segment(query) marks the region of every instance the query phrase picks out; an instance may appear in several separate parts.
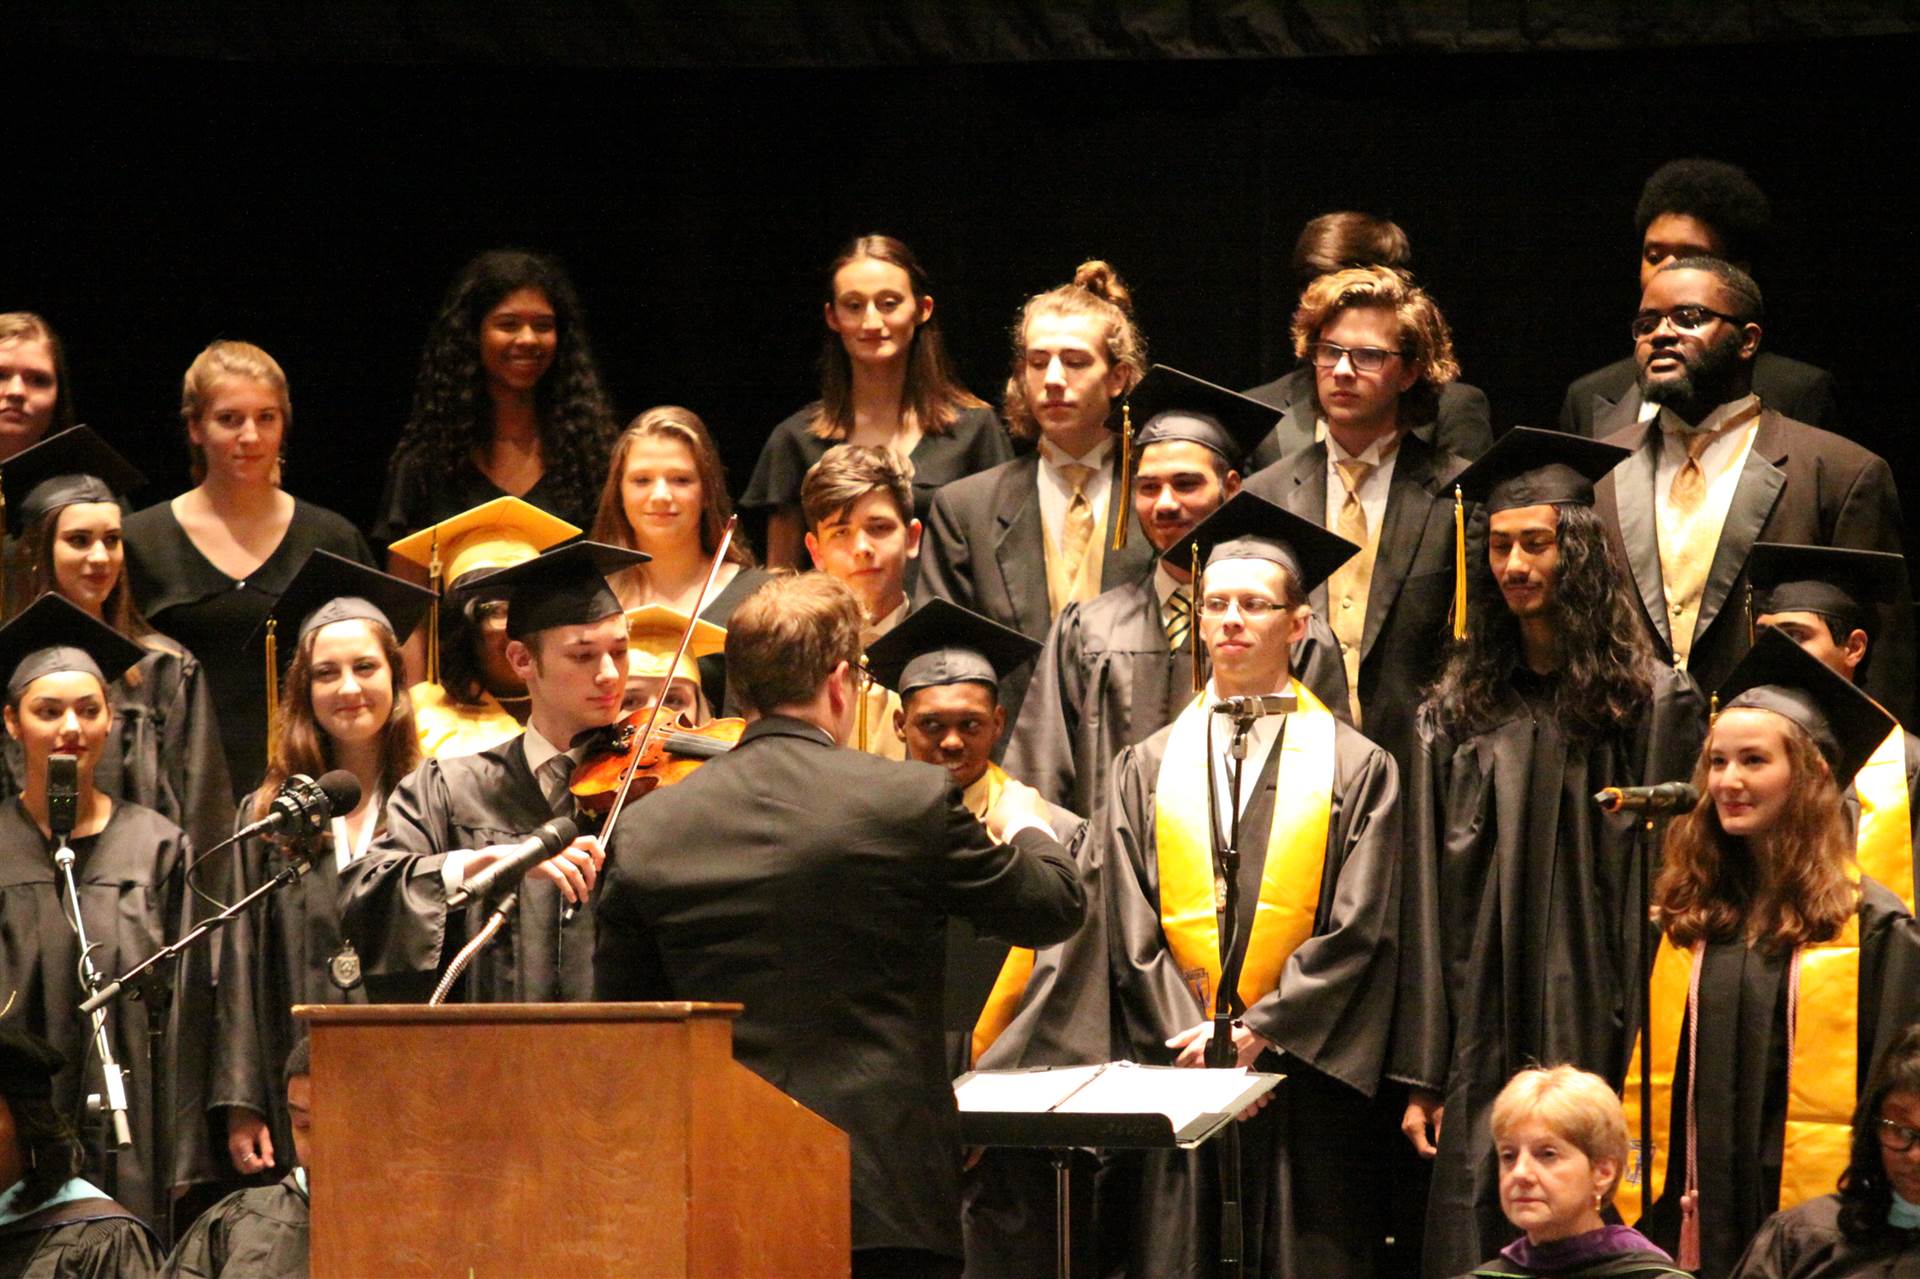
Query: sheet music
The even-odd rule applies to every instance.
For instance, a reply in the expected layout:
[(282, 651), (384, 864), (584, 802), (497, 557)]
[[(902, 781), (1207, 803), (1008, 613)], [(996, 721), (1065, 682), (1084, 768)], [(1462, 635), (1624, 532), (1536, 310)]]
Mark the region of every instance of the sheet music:
[(1109, 1067), (1103, 1065), (976, 1073), (955, 1088), (957, 1107), (962, 1111), (1041, 1113), (1051, 1111)]
[(1198, 1118), (1226, 1111), (1250, 1086), (1249, 1072), (1245, 1068), (1199, 1069), (1142, 1066), (1126, 1061), (1101, 1065), (1024, 1071), (982, 1072), (970, 1076), (954, 1090), (960, 1111), (1083, 1114), (1159, 1114), (1167, 1117), (1176, 1133)]

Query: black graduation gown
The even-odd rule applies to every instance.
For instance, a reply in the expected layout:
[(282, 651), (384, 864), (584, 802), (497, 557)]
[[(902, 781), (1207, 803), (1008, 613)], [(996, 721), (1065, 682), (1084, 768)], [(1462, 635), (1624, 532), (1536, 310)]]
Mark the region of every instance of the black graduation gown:
[(1446, 1109), (1426, 1213), (1425, 1272), (1432, 1277), (1460, 1274), (1516, 1237), (1499, 1206), (1496, 1163), (1485, 1115), (1511, 1074), (1531, 1063), (1571, 1063), (1621, 1086), (1641, 995), (1643, 898), (1635, 852), (1636, 815), (1601, 813), (1591, 796), (1603, 787), (1646, 785), (1689, 777), (1705, 727), (1704, 710), (1690, 680), (1656, 663), (1649, 710), (1627, 731), (1601, 736), (1563, 730), (1551, 709), (1555, 681), (1516, 668), (1505, 689), (1499, 724), (1456, 741), (1430, 702), (1418, 715), (1415, 760), (1406, 784), (1408, 857), (1402, 898), (1404, 951), (1396, 1003), (1391, 1077), (1443, 1094)]
[[(77, 943), (63, 909), (63, 878), (55, 868), (51, 847), (17, 800), (0, 802), (0, 991), (18, 993), (11, 1017), (58, 1048), (67, 1063), (54, 1080), (54, 1102), (63, 1114), (76, 1115), (81, 1095), (99, 1090), (97, 1061), (91, 1050), (90, 1020), (78, 1011)], [(72, 839), (82, 911), (99, 973), (110, 979), (177, 937), (182, 910), (180, 869), (190, 854), (189, 840), (171, 822), (135, 804), (116, 802), (107, 825), (96, 835)], [(108, 1005), (107, 1021), (118, 1063), (131, 1074), (128, 1091), (132, 1149), (112, 1155), (113, 1169), (85, 1174), (146, 1221), (163, 1220), (167, 1197), (155, 1192), (151, 1170), (156, 1143), (156, 1100), (163, 1095), (150, 1060), (148, 1004), (123, 995)], [(184, 1135), (174, 1146), (173, 1177), (177, 1184), (195, 1176), (181, 1163), (204, 1150)], [(101, 1169), (100, 1125), (88, 1122), (82, 1130), (91, 1169)]]
[(1828, 1194), (1771, 1216), (1761, 1228), (1734, 1271), (1735, 1279), (1920, 1279), (1920, 1232), (1886, 1228), (1877, 1239), (1860, 1244), (1849, 1240), (1839, 1227), (1840, 1196)]
[[(1288, 1074), (1265, 1110), (1242, 1126), (1246, 1251), (1249, 1275), (1369, 1279), (1376, 1273), (1375, 1250), (1385, 1232), (1377, 1164), (1381, 1138), (1370, 1105), (1385, 1063), (1395, 975), (1399, 914), (1397, 863), (1400, 834), (1397, 769), (1389, 756), (1346, 724), (1338, 722), (1326, 857), (1312, 935), (1287, 959), (1278, 987), (1242, 1013), (1242, 1020), (1284, 1050), (1257, 1065)], [(1098, 829), (1108, 842), (1103, 855), (1116, 1013), (1132, 1060), (1170, 1064), (1166, 1040), (1207, 1016), (1183, 978), (1160, 929), (1154, 794), (1171, 727), (1121, 752)], [(1153, 1153), (1144, 1161), (1142, 1201), (1134, 1220), (1131, 1274), (1162, 1277), (1212, 1274), (1218, 1221), (1214, 1151)], [(1241, 938), (1251, 926), (1271, 824), (1279, 750), (1276, 743), (1242, 817)]]
[[(1778, 1203), (1786, 1111), (1786, 953), (1768, 954), (1734, 941), (1707, 945), (1700, 975), (1699, 1084), (1695, 1091), (1699, 1155), (1701, 1275), (1708, 1279), (1725, 1277)], [(1858, 1066), (1861, 1084), (1880, 1052), (1902, 1028), (1920, 1018), (1920, 927), (1890, 892), (1872, 880), (1862, 878)], [(1687, 1027), (1683, 1021), (1673, 1089), (1669, 1170), (1661, 1195), (1637, 1227), (1671, 1253), (1678, 1244), (1686, 1158)]]
[[(224, 1108), (240, 1105), (268, 1120), (278, 1168), (290, 1169), (295, 1156), (283, 1082), (285, 1062), (299, 1034), (290, 1010), (297, 1004), (366, 1003), (365, 985), (343, 991), (331, 978), (329, 963), (344, 947), (339, 912), (341, 878), (331, 835), (314, 838), (311, 869), (293, 883), (274, 892), (222, 930), (222, 979), (218, 991), (216, 1048), (207, 1105), (214, 1134), (224, 1134)], [(259, 837), (245, 841), (234, 858), (231, 891), (234, 900), (257, 889), (286, 866), (286, 854), (276, 842)]]
[(305, 1279), (308, 1273), (309, 1243), (309, 1198), (292, 1172), (271, 1186), (249, 1188), (227, 1196), (207, 1210), (182, 1237), (167, 1262), (170, 1279), (238, 1279)]
[[(375, 1002), (424, 1002), (457, 952), (485, 921), (477, 904), (450, 919), (441, 871), (447, 852), (521, 841), (554, 815), (526, 763), (523, 734), (476, 755), (427, 760), (388, 797), (384, 831), (342, 879), (341, 919), (345, 934), (360, 954), (368, 998)], [(565, 901), (556, 885), (545, 879), (529, 879), (518, 887), (519, 905), (511, 923), (472, 964), (451, 997), (484, 1002), (550, 1002), (592, 999), (593, 911), (583, 909), (564, 928), (558, 920)]]
[(162, 1273), (161, 1257), (149, 1228), (112, 1199), (73, 1200), (29, 1215), (0, 1229), (0, 1279), (145, 1279)]
[[(1089, 602), (1068, 604), (1053, 623), (1005, 750), (1005, 767), (1051, 801), (1083, 816), (1091, 816), (1101, 800), (1116, 754), (1170, 723), (1193, 698), (1191, 657), (1170, 650), (1152, 573), (1144, 579), (1106, 591)], [(1342, 719), (1349, 717), (1347, 687), (1337, 642), (1325, 623), (1315, 614), (1307, 636), (1293, 649), (1292, 668), (1301, 682)]]

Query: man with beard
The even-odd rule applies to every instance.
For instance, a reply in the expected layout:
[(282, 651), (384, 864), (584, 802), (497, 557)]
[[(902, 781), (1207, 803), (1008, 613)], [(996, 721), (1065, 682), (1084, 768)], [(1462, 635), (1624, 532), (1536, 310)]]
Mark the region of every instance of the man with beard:
[[(1716, 688), (1727, 678), (1752, 643), (1741, 605), (1748, 589), (1748, 556), (1757, 541), (1900, 552), (1903, 538), (1898, 495), (1887, 462), (1855, 443), (1775, 412), (1753, 391), (1753, 364), (1761, 345), (1764, 308), (1759, 288), (1744, 271), (1714, 257), (1679, 258), (1653, 274), (1631, 323), (1641, 398), (1659, 407), (1655, 418), (1637, 423), (1617, 413), (1600, 424), (1603, 436), (1634, 454), (1598, 486), (1596, 506), (1631, 574), (1656, 650), (1703, 689)], [(1865, 690), (1902, 721), (1910, 716), (1914, 674), (1910, 586), (1903, 576), (1890, 593), (1892, 605), (1880, 631), (1880, 652), (1865, 683)]]
[[(1115, 755), (1169, 723), (1193, 696), (1192, 565), (1160, 557), (1148, 575), (1108, 590), (1089, 602), (1068, 604), (1052, 627), (1006, 754), (1008, 769), (1050, 800), (1086, 817), (1092, 814)], [(1127, 400), (1127, 416), (1135, 425), (1131, 486), (1134, 512), (1156, 555), (1163, 553), (1235, 494), (1242, 484), (1238, 465), (1271, 422), (1271, 408), (1167, 366), (1155, 365)], [(1331, 632), (1316, 618), (1292, 661), (1303, 682), (1344, 718), (1346, 702), (1344, 673)]]
[(1658, 659), (1639, 626), (1628, 581), (1593, 510), (1593, 482), (1629, 456), (1622, 448), (1557, 432), (1516, 428), (1457, 480), (1465, 499), (1482, 504), (1476, 523), (1483, 556), (1469, 566), (1469, 626), (1420, 712), (1417, 758), (1405, 781), (1408, 853), (1403, 891), (1403, 946), (1390, 1075), (1413, 1086), (1401, 1126), (1417, 1152), (1434, 1163), (1425, 1234), (1425, 1274), (1459, 1275), (1514, 1237), (1500, 1210), (1497, 1160), (1486, 1115), (1506, 1080), (1530, 1062), (1568, 1062), (1620, 1084), (1640, 963), (1644, 893), (1634, 847), (1637, 814), (1601, 814), (1590, 796), (1603, 787), (1649, 785), (1687, 776), (1704, 729), (1702, 703), (1684, 676)]

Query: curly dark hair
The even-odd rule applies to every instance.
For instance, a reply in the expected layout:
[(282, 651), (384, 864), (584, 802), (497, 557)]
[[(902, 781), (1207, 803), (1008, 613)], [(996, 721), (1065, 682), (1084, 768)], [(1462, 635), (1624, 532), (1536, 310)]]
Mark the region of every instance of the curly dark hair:
[(1837, 1221), (1847, 1238), (1857, 1244), (1869, 1244), (1889, 1234), (1888, 1214), (1892, 1204), (1892, 1193), (1877, 1132), (1880, 1110), (1887, 1097), (1894, 1092), (1920, 1093), (1920, 1022), (1903, 1028), (1880, 1056), (1859, 1099), (1852, 1121), (1852, 1139), (1849, 1165), (1839, 1180), (1840, 1208)]
[(4, 1103), (12, 1114), (15, 1141), (26, 1170), (17, 1209), (28, 1210), (37, 1208), (80, 1172), (83, 1164), (83, 1150), (73, 1127), (50, 1099), (5, 1098)]
[(1772, 216), (1768, 198), (1745, 171), (1727, 162), (1697, 157), (1671, 161), (1657, 169), (1645, 183), (1635, 214), (1635, 238), (1643, 240), (1650, 224), (1663, 213), (1687, 215), (1707, 224), (1720, 238), (1727, 257), (1737, 262), (1751, 263), (1763, 252), (1772, 234)]
[(523, 288), (539, 288), (556, 311), (557, 347), (553, 365), (535, 389), (543, 465), (564, 510), (593, 511), (617, 427), (592, 354), (579, 297), (561, 264), (549, 257), (520, 249), (496, 249), (480, 254), (464, 268), (451, 286), (429, 331), (416, 382), (412, 413), (395, 450), (395, 461), (413, 453), (447, 466), (485, 446), (491, 438), (492, 424), (485, 374), (480, 360), (479, 333), (484, 318), (505, 297)]
[[(1636, 724), (1652, 693), (1651, 671), (1657, 659), (1635, 615), (1626, 575), (1614, 559), (1600, 517), (1588, 506), (1558, 506), (1559, 567), (1550, 604), (1552, 621), (1562, 646), (1563, 663), (1555, 695), (1557, 715), (1565, 729), (1585, 733), (1621, 732)], [(1450, 732), (1465, 738), (1493, 726), (1502, 703), (1501, 693), (1520, 651), (1519, 623), (1506, 605), (1487, 559), (1487, 517), (1476, 511), (1468, 540), (1469, 635), (1454, 647), (1426, 700)]]

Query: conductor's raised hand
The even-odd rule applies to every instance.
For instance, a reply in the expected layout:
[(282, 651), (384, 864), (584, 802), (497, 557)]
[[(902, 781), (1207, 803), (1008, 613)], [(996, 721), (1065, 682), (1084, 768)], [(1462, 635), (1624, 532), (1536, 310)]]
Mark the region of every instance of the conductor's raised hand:
[(580, 837), (554, 857), (538, 864), (528, 873), (530, 878), (544, 878), (556, 883), (569, 903), (584, 904), (590, 896), (605, 859), (605, 852), (597, 836), (586, 835)]

